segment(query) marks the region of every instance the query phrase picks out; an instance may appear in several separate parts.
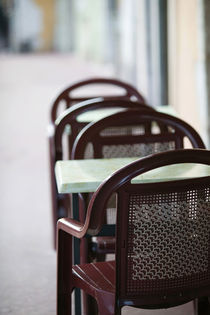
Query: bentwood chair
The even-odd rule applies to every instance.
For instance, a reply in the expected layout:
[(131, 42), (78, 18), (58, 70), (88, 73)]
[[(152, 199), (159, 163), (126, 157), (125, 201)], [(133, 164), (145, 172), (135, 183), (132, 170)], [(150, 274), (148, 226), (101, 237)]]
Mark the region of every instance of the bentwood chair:
[[(147, 155), (169, 150), (182, 149), (186, 147), (186, 139), (191, 148), (206, 148), (198, 133), (188, 124), (182, 120), (172, 116), (154, 111), (142, 110), (143, 111), (127, 110), (126, 111), (115, 114), (88, 125), (80, 132), (74, 142), (71, 159), (98, 158), (131, 157), (143, 157)], [(99, 236), (95, 237), (86, 239), (81, 240), (81, 249), (80, 258), (82, 262), (87, 262), (91, 260), (96, 256), (97, 259), (103, 260), (106, 253), (115, 253), (115, 242), (113, 236)], [(111, 228), (111, 224), (115, 224), (116, 212), (116, 204), (113, 196), (112, 201), (108, 204), (106, 221), (109, 226), (104, 225), (104, 229)], [(80, 207), (80, 218), (84, 221), (86, 211), (84, 207)], [(111, 230), (112, 235), (114, 235), (114, 231)]]
[[(113, 100), (120, 99), (132, 100), (137, 101), (141, 103), (145, 103), (144, 97), (138, 92), (136, 88), (129, 84), (125, 82), (121, 81), (117, 79), (103, 78), (93, 78), (91, 79), (83, 80), (76, 83), (70, 86), (60, 93), (55, 100), (52, 106), (51, 113), (51, 122), (53, 123), (59, 115), (59, 111), (63, 102), (65, 110), (76, 103), (90, 99), (98, 97), (102, 97), (104, 99), (108, 98), (112, 98)], [(87, 95), (82, 94), (82, 90), (85, 88)], [(109, 91), (103, 95), (104, 91)]]
[[(76, 137), (81, 130), (86, 124), (82, 123), (77, 120), (80, 115), (84, 113), (98, 109), (106, 109), (117, 108), (120, 110), (126, 110), (127, 108), (134, 109), (148, 109), (153, 111), (153, 109), (147, 105), (143, 103), (134, 102), (127, 100), (111, 100), (113, 99), (102, 100), (99, 97), (98, 99), (88, 100), (72, 106), (62, 113), (56, 120), (54, 125), (51, 125), (51, 131), (48, 136), (49, 144), (49, 153), (50, 165), (51, 199), (53, 220), (54, 236), (56, 235), (56, 223), (59, 218), (69, 216), (71, 209), (69, 196), (66, 194), (58, 194), (56, 184), (54, 171), (56, 160), (69, 159), (70, 157), (72, 145)], [(67, 126), (70, 131), (70, 136), (66, 131)]]
[[(126, 305), (140, 308), (151, 309), (168, 308), (186, 303), (202, 297), (209, 297), (210, 291), (210, 176), (154, 182), (131, 183), (132, 178), (163, 166), (184, 163), (196, 163), (210, 165), (210, 151), (197, 149), (184, 149), (154, 154), (136, 161), (120, 169), (102, 183), (92, 197), (88, 206), (86, 220), (82, 223), (69, 218), (65, 218), (58, 221), (57, 276), (57, 315), (71, 315), (71, 294), (74, 288), (80, 288), (96, 299), (100, 315), (121, 314), (121, 308)], [(72, 236), (82, 239), (86, 234), (97, 235), (102, 227), (108, 201), (114, 192), (117, 196), (116, 249), (115, 261), (97, 262), (89, 264), (72, 265)], [(198, 314), (209, 314), (209, 309)]]

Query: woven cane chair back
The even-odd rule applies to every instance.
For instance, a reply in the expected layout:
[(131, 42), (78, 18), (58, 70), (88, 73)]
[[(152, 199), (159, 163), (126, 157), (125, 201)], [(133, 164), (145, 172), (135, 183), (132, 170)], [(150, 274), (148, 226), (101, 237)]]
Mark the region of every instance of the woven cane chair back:
[[(78, 116), (88, 111), (99, 109), (108, 108), (112, 109), (113, 108), (119, 108), (119, 111), (124, 110), (130, 109), (135, 110), (133, 109), (140, 110), (149, 110), (154, 111), (154, 109), (143, 103), (134, 102), (126, 100), (113, 100), (111, 99), (103, 100), (101, 98), (85, 101), (73, 106), (65, 111), (55, 122), (55, 149), (59, 156), (58, 159), (63, 159), (63, 153), (64, 147), (69, 154), (66, 158), (70, 158), (71, 151), (74, 141), (79, 133), (88, 123), (82, 123), (77, 120)], [(66, 145), (63, 145), (63, 137), (66, 137)], [(66, 130), (67, 126), (70, 130), (70, 136)]]
[[(210, 212), (210, 192), (209, 188), (210, 180), (191, 180), (175, 183), (160, 183), (156, 184), (132, 187), (132, 191), (126, 190), (128, 226), (122, 230), (128, 235), (127, 244), (127, 254), (119, 260), (126, 262), (126, 272), (127, 275), (125, 290), (126, 295), (133, 297), (141, 292), (142, 297), (149, 297), (159, 294), (166, 296), (169, 292), (173, 292), (175, 287), (179, 295), (182, 290), (192, 290), (197, 287), (205, 286), (210, 283), (209, 252)], [(122, 275), (125, 271), (123, 267)]]
[(77, 159), (86, 158), (102, 158), (125, 157), (141, 157), (160, 152), (170, 150), (185, 148), (185, 138), (187, 138), (191, 144), (191, 147), (198, 148), (205, 148), (202, 140), (196, 131), (192, 127), (182, 120), (175, 117), (154, 111), (133, 111), (128, 110), (123, 112), (112, 115), (94, 123), (94, 122), (85, 127), (75, 140), (71, 158)]
[[(100, 218), (106, 210), (107, 199), (116, 191), (118, 200), (117, 204), (116, 267), (116, 308), (125, 305), (135, 305), (140, 307), (153, 308), (169, 307), (181, 304), (201, 296), (208, 296), (210, 292), (210, 176), (205, 177), (136, 184), (131, 183), (131, 179), (150, 170), (166, 165), (184, 163), (198, 163), (210, 165), (210, 152), (206, 150), (187, 149), (164, 152), (147, 157), (132, 163), (115, 173), (101, 185), (93, 197), (91, 205), (91, 216), (89, 226), (89, 233), (95, 232), (103, 223)], [(96, 209), (103, 208), (97, 218)]]
[(53, 217), (54, 239), (55, 241), (56, 232), (56, 228), (57, 220), (62, 217), (67, 217), (71, 210), (70, 206), (69, 197), (67, 194), (58, 194), (57, 190), (55, 177), (54, 170), (56, 161), (59, 160), (69, 159), (71, 154), (72, 145), (78, 133), (86, 124), (83, 124), (77, 121), (78, 116), (85, 112), (98, 109), (109, 108), (119, 108), (119, 110), (124, 110), (128, 108), (137, 109), (135, 108), (142, 109), (148, 108), (148, 110), (154, 110), (145, 104), (136, 102), (132, 102), (127, 100), (107, 100), (103, 101), (100, 97), (99, 99), (90, 100), (82, 102), (73, 106), (65, 111), (62, 115), (57, 118), (54, 125), (52, 126), (53, 132), (49, 139), (50, 151), (50, 164), (51, 188), (52, 210)]

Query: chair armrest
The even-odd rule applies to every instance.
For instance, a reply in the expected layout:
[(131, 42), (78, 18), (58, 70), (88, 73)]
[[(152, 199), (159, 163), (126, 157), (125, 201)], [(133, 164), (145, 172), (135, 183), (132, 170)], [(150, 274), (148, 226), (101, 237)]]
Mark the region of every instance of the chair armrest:
[(59, 220), (58, 219), (57, 226), (57, 231), (62, 230), (69, 234), (70, 234), (75, 237), (80, 238), (84, 237), (84, 236), (86, 233), (87, 229), (85, 226), (85, 224), (81, 223), (80, 222), (70, 218), (63, 218)]

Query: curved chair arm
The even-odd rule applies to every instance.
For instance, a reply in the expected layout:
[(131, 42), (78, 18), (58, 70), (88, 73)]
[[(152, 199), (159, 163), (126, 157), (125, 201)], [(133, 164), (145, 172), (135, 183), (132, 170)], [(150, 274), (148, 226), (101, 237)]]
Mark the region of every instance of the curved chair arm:
[(106, 208), (106, 204), (111, 195), (119, 189), (123, 185), (130, 183), (131, 179), (137, 176), (156, 168), (160, 167), (174, 164), (187, 163), (193, 163), (210, 165), (210, 151), (202, 149), (182, 149), (180, 150), (167, 151), (145, 157), (133, 162), (117, 171), (110, 177), (105, 180), (98, 188), (91, 199), (87, 211), (87, 215), (86, 219), (88, 223), (87, 233), (91, 235), (96, 235), (100, 231), (103, 224), (103, 219)]
[(80, 222), (70, 218), (61, 218), (63, 219), (59, 219), (57, 223), (57, 228), (58, 230), (62, 230), (69, 234), (70, 234), (75, 237), (80, 238), (84, 237), (87, 231), (86, 224), (80, 223)]

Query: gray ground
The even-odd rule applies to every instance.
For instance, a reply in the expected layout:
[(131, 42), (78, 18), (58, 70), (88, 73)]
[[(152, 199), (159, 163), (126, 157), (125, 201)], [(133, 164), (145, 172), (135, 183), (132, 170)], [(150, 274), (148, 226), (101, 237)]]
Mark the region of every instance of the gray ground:
[[(0, 62), (0, 185), (1, 190), (0, 207), (0, 314), (25, 315), (42, 315), (55, 314), (56, 268), (56, 255), (52, 245), (52, 237), (50, 207), (47, 140), (46, 131), (49, 115), (49, 110), (53, 97), (67, 85), (77, 80), (91, 76), (101, 76), (105, 74), (109, 75), (110, 71), (109, 67), (104, 68), (80, 61), (76, 58), (66, 55), (24, 55), (20, 56), (6, 55), (0, 55)], [(193, 314), (191, 302), (187, 305), (169, 310), (153, 311), (147, 311), (128, 309), (123, 314), (189, 315)]]

